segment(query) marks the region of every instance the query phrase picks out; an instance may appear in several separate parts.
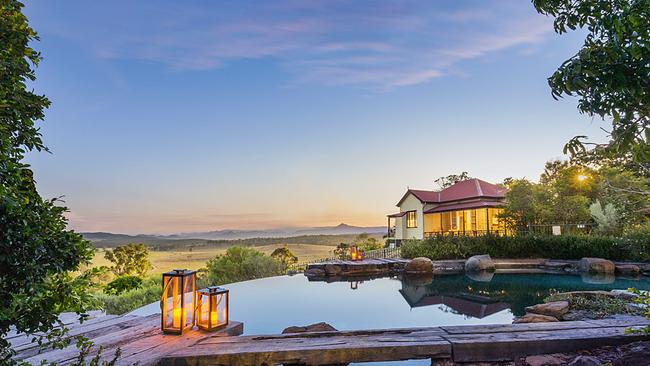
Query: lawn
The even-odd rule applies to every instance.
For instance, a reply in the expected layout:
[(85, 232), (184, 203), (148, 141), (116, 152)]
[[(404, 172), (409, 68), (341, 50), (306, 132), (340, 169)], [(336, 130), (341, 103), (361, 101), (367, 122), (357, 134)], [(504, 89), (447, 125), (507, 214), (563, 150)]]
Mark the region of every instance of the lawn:
[[(150, 259), (154, 268), (149, 273), (155, 274), (171, 270), (176, 268), (197, 269), (204, 267), (206, 262), (217, 255), (225, 253), (227, 248), (216, 247), (218, 248), (203, 247), (201, 248), (193, 248), (191, 251), (185, 248), (181, 249), (165, 251), (150, 251)], [(299, 244), (286, 244), (293, 253), (299, 258), (299, 262), (308, 261), (333, 256), (332, 252), (336, 247), (329, 245)], [(104, 249), (98, 249), (93, 261), (93, 266), (111, 265), (104, 257)], [(283, 247), (285, 244), (272, 244), (268, 245), (256, 246), (255, 249), (267, 254), (272, 253), (276, 248)]]

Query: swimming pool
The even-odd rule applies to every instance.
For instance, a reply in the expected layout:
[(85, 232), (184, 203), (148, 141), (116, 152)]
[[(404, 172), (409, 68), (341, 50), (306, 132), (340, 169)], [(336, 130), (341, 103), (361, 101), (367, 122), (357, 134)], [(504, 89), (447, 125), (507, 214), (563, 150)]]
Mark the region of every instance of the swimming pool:
[[(628, 289), (630, 286), (650, 291), (650, 283), (645, 276), (638, 279), (617, 278), (605, 281), (597, 278), (568, 275), (534, 274), (495, 274), (490, 278), (473, 279), (463, 274), (436, 276), (430, 280), (407, 281), (392, 277), (361, 281), (346, 281), (329, 283), (309, 281), (304, 275), (281, 276), (230, 284), (230, 319), (244, 322), (244, 334), (275, 334), (292, 325), (305, 325), (323, 321), (340, 330), (456, 325), (511, 323), (514, 316), (524, 315), (524, 307), (542, 302), (552, 291)], [(158, 302), (134, 311), (138, 316), (159, 312)]]

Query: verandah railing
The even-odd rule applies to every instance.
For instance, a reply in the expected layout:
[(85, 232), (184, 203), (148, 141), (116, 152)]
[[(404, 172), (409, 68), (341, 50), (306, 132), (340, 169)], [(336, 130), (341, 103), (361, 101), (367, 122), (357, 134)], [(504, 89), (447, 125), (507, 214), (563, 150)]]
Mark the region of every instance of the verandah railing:
[[(369, 251), (364, 251), (364, 259), (379, 259), (396, 258), (400, 258), (401, 252), (399, 247), (387, 247), (385, 248)], [(295, 269), (300, 270), (304, 270), (308, 264), (316, 263), (320, 263), (329, 261), (340, 260), (345, 259), (340, 257), (337, 256), (333, 257), (323, 258), (297, 263), (294, 267)], [(348, 256), (346, 259), (347, 260), (351, 259)]]

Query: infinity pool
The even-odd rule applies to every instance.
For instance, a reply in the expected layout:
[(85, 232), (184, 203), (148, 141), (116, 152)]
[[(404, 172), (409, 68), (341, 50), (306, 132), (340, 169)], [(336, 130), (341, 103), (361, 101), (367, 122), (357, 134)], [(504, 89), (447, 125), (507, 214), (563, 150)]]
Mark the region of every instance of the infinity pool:
[[(605, 282), (601, 279), (567, 275), (531, 274), (496, 274), (490, 279), (475, 280), (462, 275), (435, 276), (431, 281), (402, 281), (396, 278), (385, 278), (354, 282), (311, 282), (303, 275), (274, 277), (231, 284), (226, 286), (230, 291), (230, 303), (231, 319), (245, 322), (245, 334), (268, 334), (279, 333), (285, 328), (292, 325), (304, 325), (324, 321), (341, 330), (449, 325), (511, 323), (513, 317), (523, 315), (525, 307), (540, 302), (553, 291), (628, 289), (630, 286), (650, 291), (650, 282), (644, 277), (638, 280), (617, 278)], [(142, 315), (159, 312), (158, 302), (133, 312)]]
[[(580, 277), (568, 275), (532, 274), (495, 274), (491, 277), (472, 279), (463, 274), (455, 275), (435, 276), (432, 280), (408, 281), (395, 278), (383, 278), (364, 281), (332, 282), (311, 282), (303, 275), (275, 277), (236, 283), (225, 286), (230, 289), (230, 319), (244, 322), (244, 334), (275, 334), (292, 325), (306, 325), (323, 321), (341, 330), (457, 325), (511, 323), (514, 316), (524, 315), (524, 307), (542, 302), (544, 297), (555, 291), (626, 289), (632, 287), (650, 291), (650, 283), (645, 276), (638, 279)], [(134, 311), (140, 316), (159, 312), (158, 302)], [(410, 361), (409, 365), (428, 364), (423, 361)]]

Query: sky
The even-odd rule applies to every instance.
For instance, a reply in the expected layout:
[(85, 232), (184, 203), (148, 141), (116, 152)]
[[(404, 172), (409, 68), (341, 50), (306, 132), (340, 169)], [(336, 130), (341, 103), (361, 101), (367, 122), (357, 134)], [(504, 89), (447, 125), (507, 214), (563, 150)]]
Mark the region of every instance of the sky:
[(497, 183), (508, 177), (537, 179), (546, 161), (563, 157), (561, 148), (568, 139), (578, 134), (602, 139), (602, 122), (577, 113), (575, 98), (554, 101), (545, 79), (583, 44), (581, 32), (555, 35), (551, 19), (536, 13), (530, 2), (518, 0), (378, 1), (197, 1), (30, 1), (24, 10), (41, 40), (33, 45), (43, 56), (33, 88), (53, 101), (40, 128), (52, 153), (29, 154), (41, 195), (62, 198), (69, 210), (70, 227), (75, 230), (162, 234), (225, 229), (251, 229), (337, 225), (383, 225), (407, 188), (435, 189), (435, 178), (467, 171), (471, 176)]

